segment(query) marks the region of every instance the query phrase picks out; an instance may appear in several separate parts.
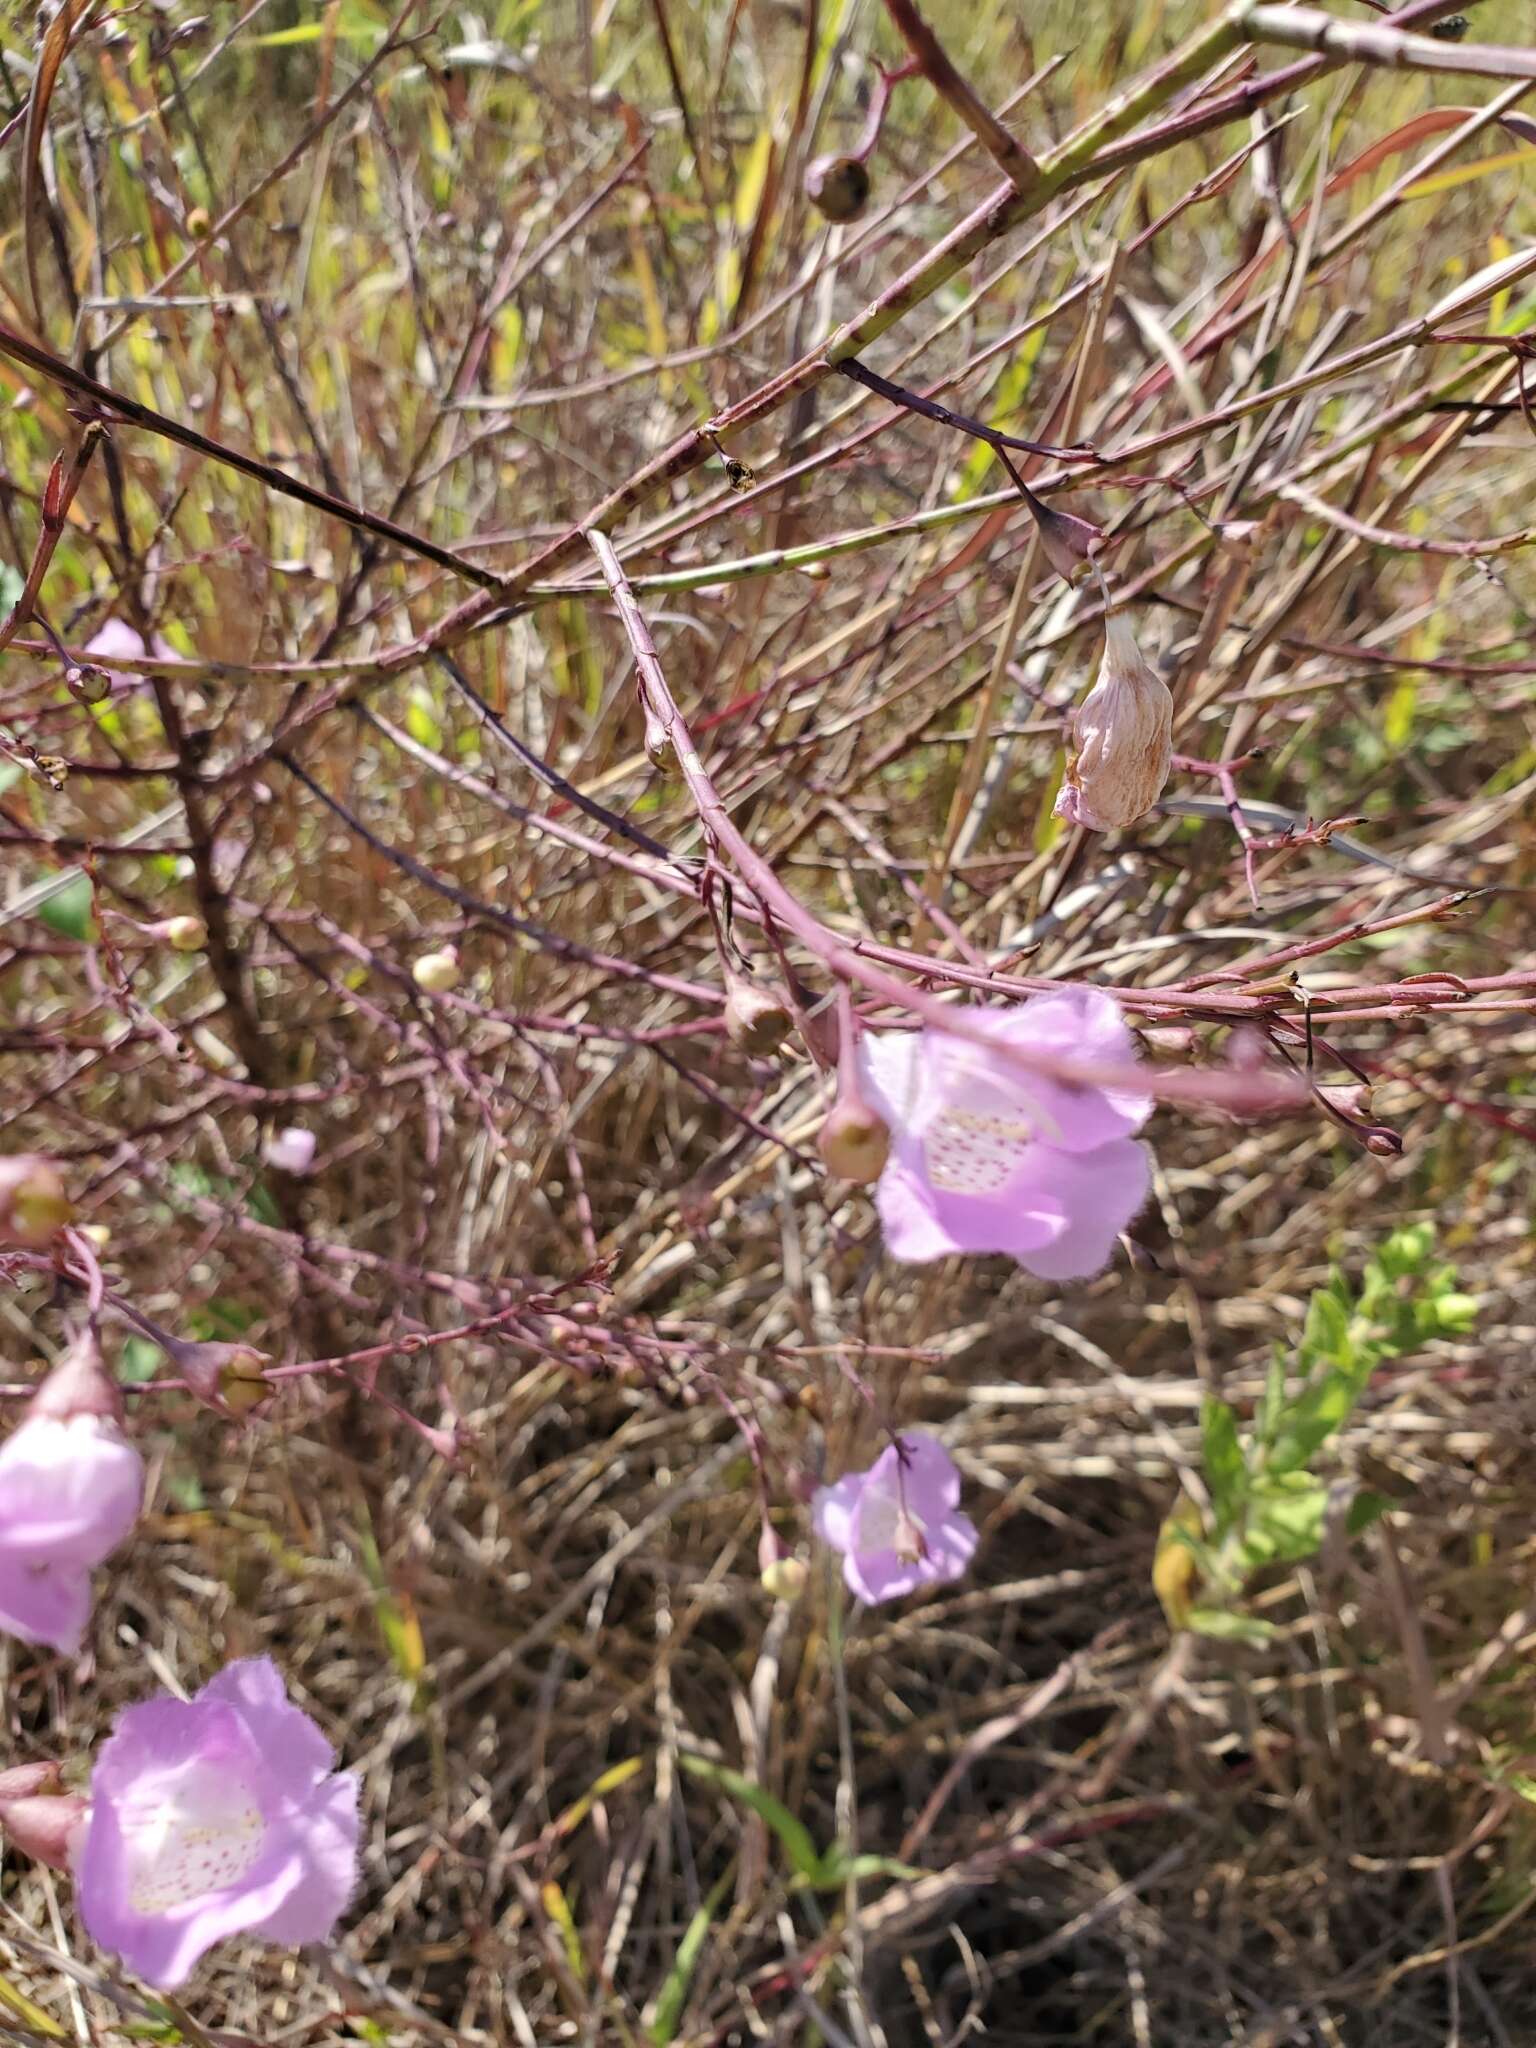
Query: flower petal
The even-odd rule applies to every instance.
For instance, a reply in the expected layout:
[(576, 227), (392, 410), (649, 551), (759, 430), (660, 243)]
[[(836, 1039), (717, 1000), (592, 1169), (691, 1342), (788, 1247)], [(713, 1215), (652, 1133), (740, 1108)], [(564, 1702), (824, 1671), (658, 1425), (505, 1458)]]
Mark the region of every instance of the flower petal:
[[(1073, 986), (1034, 997), (1015, 1010), (990, 1013), (988, 1028), (1003, 1042), (1028, 1050), (1052, 1053), (1088, 1063), (1122, 1067), (1136, 1063), (1136, 1044), (1118, 1003), (1104, 991)], [(1080, 1153), (1138, 1131), (1146, 1121), (1153, 1107), (1150, 1095), (1091, 1086), (1075, 1087), (1038, 1076), (1020, 1077), (1020, 1086), (1039, 1102), (1053, 1126), (1042, 1133), (1054, 1147)]]
[(924, 1263), (973, 1248), (950, 1232), (939, 1219), (934, 1193), (897, 1152), (883, 1170), (874, 1195), (886, 1248), (893, 1257), (911, 1263)]
[(1150, 1186), (1150, 1156), (1146, 1145), (1122, 1139), (1085, 1154), (1059, 1154), (1041, 1164), (1041, 1178), (1060, 1219), (1051, 1240), (1021, 1256), (1021, 1263), (1038, 1276), (1053, 1280), (1087, 1278), (1100, 1272), (1110, 1259), (1118, 1236), (1143, 1206)]
[(818, 1488), (812, 1503), (813, 1525), (817, 1534), (831, 1547), (841, 1552), (847, 1552), (851, 1546), (851, 1526), (867, 1476), (863, 1473), (851, 1473), (831, 1485)]

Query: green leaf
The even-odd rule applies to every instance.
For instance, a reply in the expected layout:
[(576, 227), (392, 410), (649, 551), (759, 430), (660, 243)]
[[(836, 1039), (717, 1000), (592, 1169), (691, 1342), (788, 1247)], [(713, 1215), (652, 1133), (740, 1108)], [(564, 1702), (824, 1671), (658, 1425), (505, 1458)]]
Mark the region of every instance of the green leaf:
[(1350, 1337), (1348, 1311), (1334, 1292), (1321, 1289), (1311, 1297), (1303, 1333), (1303, 1348), (1317, 1356), (1347, 1365), (1352, 1356), (1353, 1348)]
[(1253, 1617), (1217, 1609), (1196, 1608), (1190, 1613), (1188, 1625), (1194, 1632), (1215, 1639), (1242, 1641), (1257, 1644), (1267, 1643), (1275, 1633), (1273, 1625)]
[(693, 1976), (713, 1919), (730, 1881), (729, 1872), (718, 1882), (690, 1920), (657, 1999), (652, 2018), (646, 2030), (645, 2039), (656, 2048), (666, 2048), (676, 2038)]
[(737, 1772), (694, 1753), (679, 1752), (679, 1764), (692, 1775), (720, 1787), (755, 1813), (774, 1832), (796, 1874), (809, 1883), (816, 1883), (822, 1872), (822, 1859), (808, 1828), (762, 1787)]
[(1351, 1536), (1359, 1535), (1371, 1526), (1395, 1504), (1390, 1497), (1371, 1491), (1362, 1491), (1352, 1500), (1346, 1519), (1347, 1533)]
[(1250, 1508), (1251, 1518), (1248, 1543), (1268, 1550), (1258, 1562), (1295, 1561), (1314, 1555), (1320, 1545), (1326, 1518), (1328, 1495), (1323, 1485), (1304, 1481), (1300, 1486), (1268, 1488), (1256, 1494)]
[(1206, 1479), (1210, 1487), (1219, 1529), (1229, 1525), (1239, 1512), (1248, 1484), (1248, 1471), (1238, 1434), (1235, 1415), (1229, 1404), (1215, 1396), (1206, 1395), (1201, 1406), (1202, 1451)]
[(816, 1881), (817, 1889), (836, 1890), (850, 1882), (878, 1876), (886, 1876), (912, 1881), (924, 1873), (895, 1859), (866, 1852), (850, 1858), (846, 1844), (840, 1840), (831, 1844), (822, 1857), (820, 1874)]
[(123, 1339), (118, 1354), (117, 1366), (119, 1379), (128, 1384), (137, 1384), (152, 1380), (165, 1361), (165, 1355), (158, 1344), (140, 1335), (129, 1335)]
[(1268, 1463), (1268, 1470), (1279, 1475), (1306, 1467), (1315, 1452), (1344, 1425), (1366, 1387), (1375, 1357), (1369, 1353), (1356, 1369), (1327, 1369), (1290, 1404), (1282, 1420)]
[(92, 884), (84, 873), (76, 871), (37, 906), (38, 920), (59, 935), (76, 941), (87, 942), (95, 936)]
[(435, 752), (441, 753), (443, 742), (442, 728), (436, 716), (432, 696), (424, 689), (419, 687), (412, 692), (406, 708), (405, 722), (408, 732), (417, 743)]
[(1267, 1373), (1265, 1389), (1256, 1417), (1256, 1439), (1262, 1446), (1272, 1443), (1283, 1415), (1286, 1403), (1287, 1363), (1283, 1350), (1277, 1344), (1273, 1351)]

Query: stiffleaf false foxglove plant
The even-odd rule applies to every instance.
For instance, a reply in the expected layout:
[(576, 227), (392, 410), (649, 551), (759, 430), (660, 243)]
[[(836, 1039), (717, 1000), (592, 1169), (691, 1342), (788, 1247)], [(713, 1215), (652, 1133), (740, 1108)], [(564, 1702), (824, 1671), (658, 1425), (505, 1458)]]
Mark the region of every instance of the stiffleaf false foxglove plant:
[(21, 1422), (0, 1447), (0, 1630), (69, 1654), (78, 1648), (90, 1618), (90, 1572), (125, 1540), (143, 1507), (144, 1462), (123, 1434), (121, 1394), (105, 1369), (94, 1332), (85, 1330), (38, 1391)]
[(941, 1443), (928, 1434), (904, 1433), (866, 1471), (849, 1474), (815, 1494), (812, 1517), (819, 1537), (842, 1554), (844, 1582), (855, 1597), (872, 1604), (899, 1597), (923, 1585), (949, 1582), (963, 1575), (978, 1543), (974, 1523), (958, 1509), (961, 1487), (959, 1471)]
[(1107, 615), (1105, 650), (1097, 680), (1072, 717), (1073, 748), (1055, 807), (1056, 814), (1074, 824), (1102, 832), (1129, 826), (1149, 810), (1161, 794), (1171, 767), (1173, 700), (1167, 685), (1139, 652), (1128, 616), (1122, 612)]
[(1134, 1059), (1132, 1036), (1113, 997), (1089, 988), (1065, 988), (1004, 1011), (968, 1006), (960, 1015), (995, 1043), (996, 1050), (930, 1024), (919, 1033), (866, 1035), (860, 1048), (865, 1084), (893, 1133), (892, 1152), (877, 1185), (876, 1200), (887, 1248), (898, 1259), (919, 1263), (962, 1252), (1009, 1254), (1038, 1276), (1057, 1280), (1091, 1276), (1106, 1264), (1118, 1234), (1140, 1209), (1150, 1184), (1147, 1149), (1133, 1139), (1152, 1109), (1148, 1096), (1092, 1086), (1069, 1086), (1028, 1073), (1007, 1054), (1030, 1051), (1122, 1068)]
[(163, 1697), (124, 1709), (93, 1767), (88, 1818), (74, 1857), (78, 1902), (87, 1931), (152, 1985), (170, 1989), (184, 1982), (200, 1956), (216, 1942), (247, 1931), (294, 1947), (327, 1939), (352, 1896), (356, 1881), (359, 1779), (355, 1773), (334, 1771), (335, 1755), (316, 1724), (288, 1700), (281, 1676), (269, 1657), (230, 1664), (189, 1702)]

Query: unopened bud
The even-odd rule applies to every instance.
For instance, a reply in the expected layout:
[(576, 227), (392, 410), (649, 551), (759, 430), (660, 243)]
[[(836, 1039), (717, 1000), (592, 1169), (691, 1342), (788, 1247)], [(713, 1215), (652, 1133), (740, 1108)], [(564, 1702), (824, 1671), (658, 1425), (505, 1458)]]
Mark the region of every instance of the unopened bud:
[(867, 1103), (839, 1100), (827, 1115), (818, 1134), (817, 1147), (829, 1172), (840, 1178), (862, 1184), (877, 1182), (889, 1157), (891, 1134), (883, 1119)]
[(10, 1798), (0, 1797), (0, 1831), (9, 1842), (37, 1861), (63, 1871), (70, 1867), (72, 1849), (89, 1812), (88, 1800), (77, 1794), (44, 1791), (36, 1794)]
[(457, 947), (450, 945), (439, 950), (421, 955), (414, 962), (411, 969), (412, 979), (418, 987), (428, 993), (443, 993), (455, 987), (460, 979), (460, 960)]
[(0, 1771), (0, 1802), (38, 1795), (59, 1793), (62, 1789), (62, 1769), (56, 1762), (40, 1761), (11, 1767)]
[(149, 935), (165, 942), (175, 951), (189, 953), (202, 950), (206, 946), (208, 935), (206, 924), (201, 917), (190, 915), (178, 915), (148, 927)]
[(835, 223), (846, 223), (858, 219), (864, 211), (870, 194), (871, 182), (867, 166), (854, 156), (830, 154), (819, 157), (808, 166), (802, 182), (805, 194), (815, 208), (827, 219)]
[(75, 1211), (57, 1167), (42, 1156), (22, 1154), (0, 1159), (0, 1245), (36, 1249), (46, 1247), (58, 1231), (70, 1222)]
[(740, 1050), (754, 1056), (770, 1054), (779, 1048), (792, 1027), (792, 1015), (783, 999), (769, 990), (755, 986), (738, 975), (728, 974), (724, 1018), (727, 1035)]
[(1107, 617), (1105, 651), (1096, 683), (1073, 715), (1072, 728), (1074, 751), (1068, 758), (1065, 780), (1055, 805), (1056, 814), (1079, 826), (1101, 831), (1127, 827), (1148, 812), (1161, 794), (1171, 767), (1173, 702), (1169, 689), (1137, 649), (1128, 617), (1121, 613)]
[(1378, 1157), (1396, 1157), (1402, 1154), (1404, 1146), (1401, 1136), (1390, 1128), (1378, 1126), (1371, 1129), (1366, 1135), (1364, 1141), (1367, 1150)]
[(206, 208), (195, 206), (186, 214), (186, 228), (189, 235), (195, 239), (201, 239), (208, 232), (210, 225), (210, 216)]

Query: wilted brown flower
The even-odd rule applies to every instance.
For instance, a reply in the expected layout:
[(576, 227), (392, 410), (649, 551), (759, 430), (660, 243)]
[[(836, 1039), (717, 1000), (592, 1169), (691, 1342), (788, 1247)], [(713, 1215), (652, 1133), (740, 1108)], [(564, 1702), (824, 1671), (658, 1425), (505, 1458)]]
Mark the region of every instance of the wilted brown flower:
[(1088, 829), (1103, 831), (1129, 826), (1151, 809), (1165, 785), (1171, 764), (1173, 703), (1169, 689), (1138, 650), (1127, 615), (1120, 613), (1107, 616), (1105, 651), (1096, 682), (1074, 714), (1072, 725), (1073, 748), (1055, 807), (1057, 815)]

